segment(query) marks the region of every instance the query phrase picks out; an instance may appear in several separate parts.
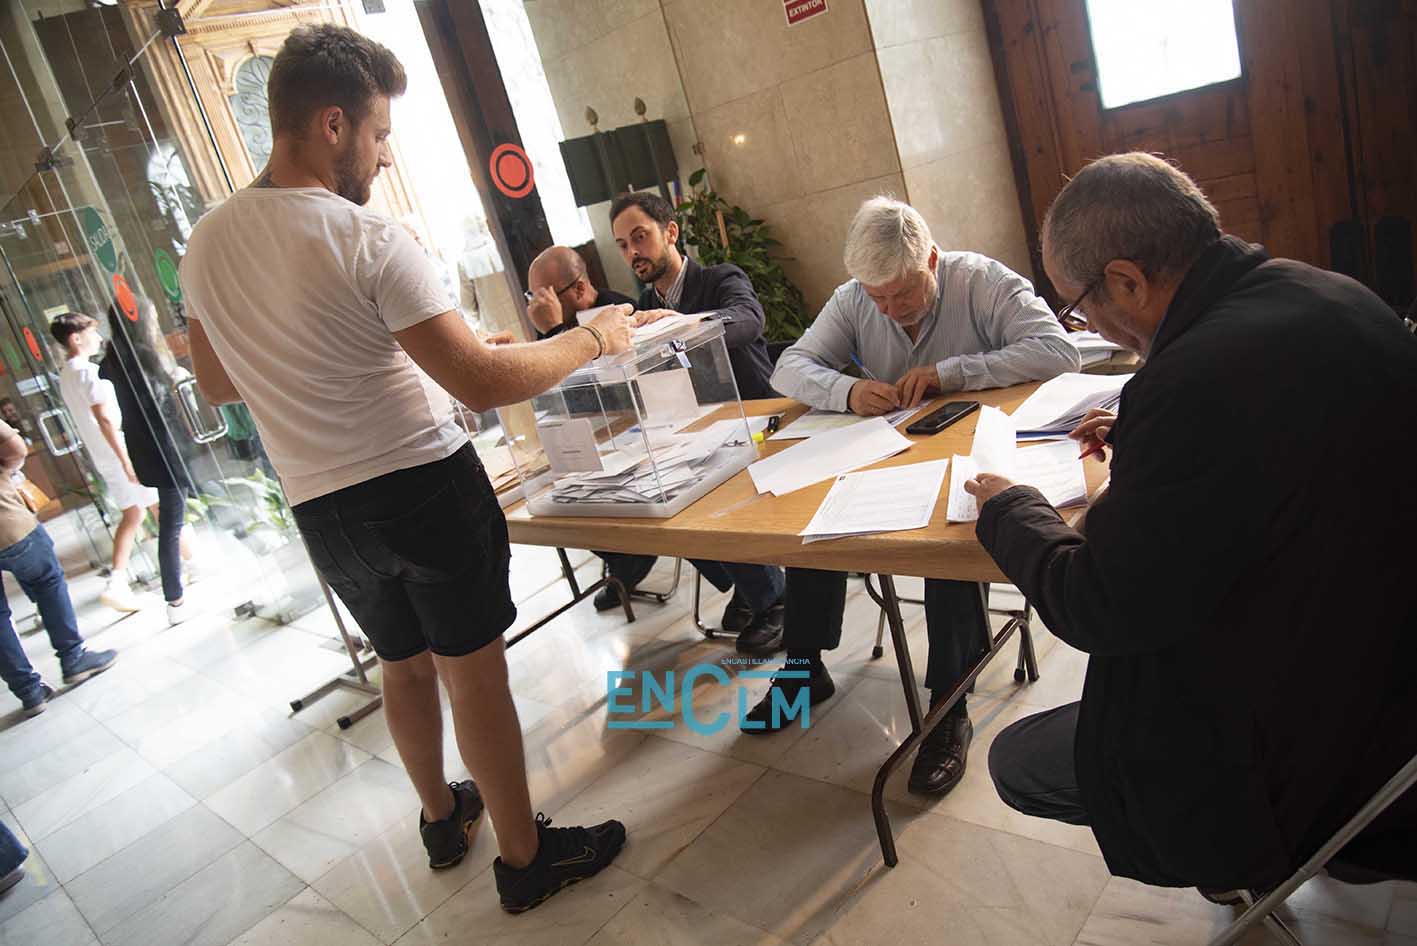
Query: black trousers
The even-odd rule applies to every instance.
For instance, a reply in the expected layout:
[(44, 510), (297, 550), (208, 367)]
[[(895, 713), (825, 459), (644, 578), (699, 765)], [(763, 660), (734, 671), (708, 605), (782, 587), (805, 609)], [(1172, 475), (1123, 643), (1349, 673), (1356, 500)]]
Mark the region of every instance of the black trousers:
[[(691, 559), (692, 563), (706, 579), (720, 592), (735, 591), (740, 599), (757, 614), (763, 613), (782, 598), (784, 591), (783, 570), (777, 566), (762, 565)], [(633, 588), (648, 575), (657, 560), (656, 556), (600, 551), (594, 551), (596, 555), (606, 562), (610, 574), (620, 580), (628, 588)]]
[(1089, 825), (1089, 819), (1078, 788), (1074, 752), (1079, 703), (1075, 702), (1019, 720), (998, 734), (989, 752), (989, 770), (999, 796), (1007, 805), (1026, 815), (1060, 821), (1075, 825)]
[[(952, 688), (987, 647), (988, 629), (978, 585), (974, 583), (926, 579), (924, 596), (929, 647), (925, 686), (933, 692), (947, 691)], [(787, 651), (835, 649), (840, 643), (846, 592), (847, 574), (842, 572), (797, 568), (787, 568), (784, 640)]]

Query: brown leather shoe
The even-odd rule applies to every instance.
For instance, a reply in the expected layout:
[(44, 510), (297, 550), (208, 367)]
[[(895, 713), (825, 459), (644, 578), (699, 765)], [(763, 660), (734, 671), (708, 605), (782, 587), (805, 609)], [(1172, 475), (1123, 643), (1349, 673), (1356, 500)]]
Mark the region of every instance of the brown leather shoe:
[(967, 755), (973, 734), (972, 724), (966, 713), (952, 713), (939, 723), (920, 746), (908, 783), (908, 791), (918, 794), (943, 795), (953, 789), (963, 778), (966, 768)]

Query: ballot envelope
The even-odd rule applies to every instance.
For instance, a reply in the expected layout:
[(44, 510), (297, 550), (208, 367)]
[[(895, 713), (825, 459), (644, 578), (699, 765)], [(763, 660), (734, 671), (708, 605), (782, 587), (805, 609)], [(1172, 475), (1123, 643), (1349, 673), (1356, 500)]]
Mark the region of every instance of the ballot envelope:
[(504, 436), (518, 472), (530, 513), (547, 516), (616, 516), (662, 518), (672, 516), (757, 459), (757, 448), (742, 406), (720, 324), (713, 319), (681, 318), (669, 326), (647, 326), (636, 333), (633, 350), (593, 360), (567, 377), (560, 385), (529, 401), (499, 409)]

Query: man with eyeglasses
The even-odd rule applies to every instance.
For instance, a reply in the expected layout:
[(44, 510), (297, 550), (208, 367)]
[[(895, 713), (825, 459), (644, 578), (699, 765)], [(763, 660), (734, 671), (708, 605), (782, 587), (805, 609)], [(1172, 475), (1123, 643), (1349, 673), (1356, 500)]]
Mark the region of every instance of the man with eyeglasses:
[(526, 294), (528, 316), (540, 339), (550, 338), (576, 324), (576, 313), (609, 305), (634, 305), (634, 299), (609, 289), (598, 289), (591, 285), (584, 260), (570, 247), (557, 245), (546, 249), (533, 260), (528, 271), (529, 290)]
[[(1417, 751), (1417, 691), (1409, 679), (1417, 656), (1417, 598), (1411, 576), (1417, 513), (1409, 440), (1417, 429), (1417, 343), (1383, 300), (1353, 279), (1270, 255), (1261, 247), (1222, 233), (1216, 209), (1190, 177), (1153, 154), (1104, 156), (1081, 170), (1057, 196), (1042, 226), (1042, 261), (1055, 287), (1102, 336), (1148, 359), (1125, 389), (1118, 414), (1097, 413), (1072, 435), (1084, 445), (1113, 448), (1109, 491), (1088, 510), (1085, 533), (1068, 526), (1037, 490), (985, 474), (966, 484), (980, 505), (977, 537), (1058, 638), (1090, 656), (1081, 700), (1024, 718), (997, 734), (988, 765), (1001, 800), (1024, 814), (1091, 827), (1111, 873), (1163, 886), (1195, 886), (1216, 902), (1239, 902), (1228, 891), (1269, 889), (1296, 870)], [(1417, 792), (1409, 791), (1328, 864), (1333, 877), (1417, 875)]]

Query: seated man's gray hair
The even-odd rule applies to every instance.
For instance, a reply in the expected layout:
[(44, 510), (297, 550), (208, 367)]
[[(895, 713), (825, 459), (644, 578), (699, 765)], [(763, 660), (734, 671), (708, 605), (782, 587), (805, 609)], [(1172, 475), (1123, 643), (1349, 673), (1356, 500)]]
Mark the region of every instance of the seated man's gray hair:
[(848, 275), (867, 286), (878, 286), (893, 282), (909, 273), (926, 270), (933, 243), (927, 224), (918, 212), (906, 203), (884, 196), (877, 196), (866, 201), (858, 211), (849, 228), (845, 244), (844, 261)]
[(1042, 233), (1045, 250), (1067, 280), (1080, 286), (1090, 285), (1113, 259), (1128, 259), (1137, 265), (1148, 277), (1172, 277), (1182, 274), (1221, 235), (1218, 212), (1191, 178), (1159, 156), (1141, 152), (1104, 156), (1087, 165), (1065, 185), (1045, 216)]

